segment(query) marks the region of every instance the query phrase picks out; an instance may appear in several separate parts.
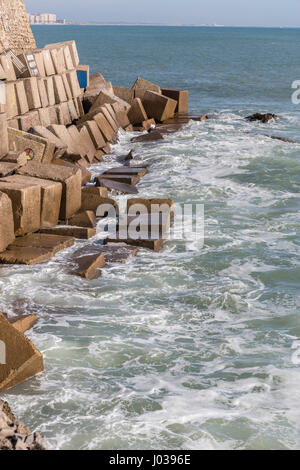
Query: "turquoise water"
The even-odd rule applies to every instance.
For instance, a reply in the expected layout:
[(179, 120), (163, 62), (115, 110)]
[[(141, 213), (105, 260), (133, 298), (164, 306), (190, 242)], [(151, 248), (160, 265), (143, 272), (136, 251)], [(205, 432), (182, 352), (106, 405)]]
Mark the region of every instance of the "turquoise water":
[[(193, 122), (177, 134), (168, 136), (162, 145), (136, 146), (141, 162), (153, 161), (150, 173), (139, 184), (141, 196), (172, 197), (178, 202), (199, 202), (205, 205), (205, 244), (203, 248), (181, 241), (169, 241), (160, 254), (143, 251), (125, 266), (108, 267), (98, 281), (88, 282), (67, 275), (66, 252), (40, 267), (16, 267), (0, 271), (0, 308), (5, 311), (36, 312), (41, 319), (30, 336), (45, 356), (46, 373), (15, 388), (6, 395), (16, 412), (30, 427), (41, 430), (51, 446), (64, 449), (298, 449), (300, 434), (300, 370), (299, 233), (300, 145), (275, 141), (263, 135), (270, 134), (299, 139), (300, 108), (291, 103), (291, 82), (300, 79), (299, 56), (300, 34), (298, 30), (279, 29), (120, 27), (54, 27), (34, 27), (38, 45), (76, 38), (82, 63), (88, 63), (114, 83), (129, 87), (139, 74), (163, 86), (187, 88), (191, 91), (191, 110), (210, 113), (211, 120), (201, 123)], [(277, 113), (281, 120), (265, 125), (246, 122), (242, 117), (256, 111)], [(132, 148), (130, 135), (123, 133), (104, 166), (113, 165), (117, 156)]]

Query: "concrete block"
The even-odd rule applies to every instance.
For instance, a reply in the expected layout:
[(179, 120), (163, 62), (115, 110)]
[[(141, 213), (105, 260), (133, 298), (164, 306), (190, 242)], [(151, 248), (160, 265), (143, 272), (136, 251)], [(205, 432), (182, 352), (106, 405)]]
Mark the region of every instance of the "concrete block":
[(132, 88), (133, 90), (142, 89), (152, 91), (159, 93), (161, 93), (161, 88), (157, 85), (149, 81), (142, 78), (143, 77), (138, 77)]
[(62, 194), (62, 183), (49, 180), (40, 179), (28, 176), (18, 175), (13, 175), (5, 178), (6, 182), (18, 185), (23, 184), (29, 186), (37, 186), (41, 188), (41, 221), (40, 228), (46, 228), (57, 225), (59, 218)]
[(58, 111), (56, 105), (54, 106), (49, 106), (48, 110), (50, 119), (50, 124), (58, 124)]
[(11, 119), (18, 115), (18, 106), (16, 92), (15, 82), (6, 82), (6, 109), (7, 119)]
[(108, 122), (116, 135), (117, 131), (118, 133), (119, 127), (119, 126), (116, 121), (112, 116), (110, 112), (108, 111), (107, 107), (104, 106), (100, 108), (100, 109), (102, 113), (105, 117)]
[(53, 159), (55, 154), (56, 149), (54, 144), (50, 142), (46, 139), (39, 136), (16, 129), (8, 128), (9, 145), (9, 149), (14, 152), (25, 152), (27, 156), (28, 160), (33, 160), (36, 162), (50, 163)]
[(96, 115), (93, 121), (87, 121), (85, 124), (89, 132), (91, 138), (96, 149), (96, 150), (101, 149), (105, 147), (107, 139), (106, 139), (104, 134), (101, 130), (99, 126), (98, 121), (95, 119)]
[[(68, 146), (55, 134), (45, 127), (43, 126), (37, 126), (33, 128), (33, 131), (35, 135), (40, 137), (43, 139), (45, 139), (53, 145), (55, 146), (55, 153), (53, 157), (53, 158), (59, 158), (68, 150)], [(50, 161), (47, 163), (51, 163)]]
[(25, 89), (24, 82), (21, 80), (17, 80), (15, 83), (16, 95), (18, 111), (17, 115), (22, 115), (27, 113), (29, 112), (29, 108)]
[(96, 235), (96, 229), (92, 228), (82, 227), (60, 226), (55, 226), (57, 227), (52, 227), (48, 229), (43, 229), (42, 228), (41, 233), (51, 234), (56, 235), (74, 237), (72, 238), (86, 240), (92, 238)]
[(147, 249), (151, 250), (155, 252), (159, 252), (163, 247), (166, 241), (162, 238), (158, 239), (136, 239), (138, 240), (126, 238), (128, 239), (116, 238), (116, 239), (108, 237), (109, 238), (106, 238), (104, 242), (105, 244), (110, 243), (124, 243), (129, 245)]
[(71, 101), (68, 101), (69, 114), (70, 114), (71, 122), (75, 121), (79, 119), (79, 115), (76, 107), (73, 100), (69, 100)]
[(8, 135), (7, 117), (7, 113), (0, 113), (0, 133), (1, 137), (0, 142), (0, 158), (7, 154), (9, 150)]
[(8, 163), (12, 163), (16, 165), (21, 166), (27, 164), (28, 160), (25, 152), (7, 152), (9, 153), (0, 159), (0, 163), (6, 162)]
[(60, 219), (65, 221), (81, 209), (81, 169), (75, 170), (74, 169), (61, 166), (41, 164), (30, 162), (26, 165), (18, 170), (18, 174), (31, 176), (38, 178), (61, 182), (63, 186), (61, 210), (60, 211)]
[(38, 89), (42, 107), (45, 108), (49, 106), (49, 102), (48, 95), (45, 84), (45, 82), (44, 78), (38, 78), (37, 81)]
[(118, 86), (114, 86), (113, 88), (114, 92), (114, 95), (130, 104), (131, 106), (135, 97), (135, 93), (133, 89)]
[(56, 111), (58, 124), (61, 125), (65, 126), (71, 123), (71, 118), (68, 102), (63, 102), (65, 103), (61, 103), (55, 107)]
[(1, 180), (0, 183), (0, 191), (6, 194), (11, 199), (14, 219), (14, 228), (16, 236), (23, 236), (29, 233), (39, 230), (41, 224), (41, 220), (40, 216), (41, 212), (41, 191), (40, 187), (33, 185), (29, 185), (22, 183), (17, 184), (15, 183), (11, 183)]
[(60, 48), (68, 47), (72, 58), (73, 64), (73, 68), (76, 68), (79, 64), (79, 57), (77, 49), (76, 42), (73, 40), (69, 41), (46, 45), (45, 48), (47, 49), (55, 47)]
[(143, 105), (141, 99), (137, 98), (135, 98), (132, 103), (132, 105), (127, 115), (129, 120), (132, 125), (136, 125), (148, 120), (148, 117), (145, 110)]
[(90, 136), (88, 129), (84, 126), (80, 129), (80, 135), (82, 146), (84, 149), (85, 153), (85, 157), (90, 166), (94, 160), (95, 156), (97, 153), (97, 151)]
[(164, 140), (164, 138), (160, 132), (158, 131), (152, 131), (151, 133), (145, 134), (131, 139), (131, 142), (136, 143), (147, 143)]
[(66, 95), (69, 101), (73, 99), (73, 94), (70, 86), (69, 81), (66, 75), (66, 73), (65, 73), (61, 75), (62, 77), (63, 82), (65, 89)]
[(119, 212), (118, 204), (114, 200), (107, 197), (107, 189), (99, 187), (90, 187), (88, 188), (82, 188), (82, 210), (92, 211), (96, 212), (99, 206), (105, 204), (109, 204), (114, 207), (118, 216)]
[(94, 212), (90, 210), (89, 211), (85, 210), (76, 214), (69, 219), (68, 218), (67, 225), (80, 227), (95, 228), (97, 224), (95, 212)]
[(4, 53), (0, 55), (0, 62), (5, 75), (7, 81), (14, 81), (16, 80), (16, 76), (14, 68), (10, 57)]
[(42, 51), (44, 63), (45, 72), (47, 76), (52, 76), (56, 74), (55, 69), (51, 55), (49, 50), (47, 49), (43, 49)]
[(35, 77), (30, 77), (32, 78), (28, 78), (24, 79), (24, 84), (27, 98), (28, 104), (30, 110), (34, 110), (42, 107), (42, 106), (39, 94), (37, 82), (37, 78)]
[(11, 244), (15, 240), (14, 229), (14, 222), (12, 204), (11, 200), (7, 194), (0, 192), (0, 252), (6, 250), (7, 246)]
[(154, 92), (150, 91), (146, 91), (143, 101), (143, 105), (147, 114), (149, 118), (153, 118), (161, 122), (173, 117), (177, 106), (177, 101)]
[[(110, 142), (114, 140), (116, 135), (115, 132), (105, 117), (102, 113), (96, 114), (93, 118), (101, 132), (104, 138), (105, 142)], [(102, 148), (106, 145), (105, 144), (98, 148)]]
[(80, 87), (78, 81), (76, 70), (72, 70), (74, 71), (70, 71), (66, 72), (66, 76), (72, 93), (73, 98), (77, 98), (81, 96), (82, 95)]
[(96, 98), (92, 105), (91, 110), (98, 108), (106, 104), (114, 104), (118, 103), (121, 107), (121, 109), (126, 110), (130, 108), (130, 104), (129, 104), (117, 97), (111, 94), (107, 91), (106, 90), (102, 90)]
[(20, 166), (18, 163), (9, 162), (5, 162), (1, 160), (0, 163), (0, 177), (5, 177), (14, 173)]
[(33, 110), (23, 115), (17, 117), (18, 121), (18, 128), (23, 131), (27, 132), (32, 128), (41, 124), (38, 110)]
[(114, 193), (119, 194), (138, 194), (138, 191), (136, 187), (129, 184), (127, 184), (108, 179), (105, 179), (100, 176), (95, 178), (95, 182), (97, 187), (102, 187), (106, 188), (110, 191), (114, 191)]
[(51, 117), (49, 112), (49, 108), (41, 108), (38, 110), (39, 118), (40, 126), (47, 127), (52, 124)]
[(189, 91), (187, 90), (166, 89), (162, 89), (162, 94), (176, 101), (177, 101), (177, 106), (175, 110), (176, 113), (188, 113), (189, 107)]
[(40, 49), (38, 49), (32, 52), (34, 59), (36, 63), (40, 78), (41, 77), (45, 77), (46, 75), (45, 67), (44, 62), (43, 51)]
[(66, 69), (63, 48), (59, 48), (54, 46), (53, 47), (49, 46), (47, 48), (49, 49), (56, 74), (62, 74)]
[(44, 79), (45, 87), (47, 94), (49, 106), (54, 106), (56, 103), (54, 88), (54, 86), (53, 77), (48, 77)]
[(44, 367), (42, 354), (37, 350), (31, 341), (9, 323), (9, 321), (0, 313), (0, 339), (6, 346), (6, 365), (1, 365), (0, 372), (0, 391), (7, 390), (43, 371)]
[(54, 91), (55, 99), (56, 104), (59, 104), (68, 101), (68, 100), (63, 82), (62, 76), (60, 75), (54, 75), (53, 78)]
[(100, 269), (105, 267), (106, 263), (103, 254), (93, 254), (95, 255), (90, 255), (75, 257), (72, 258), (72, 263), (74, 266), (70, 274), (72, 274), (84, 278), (88, 280), (93, 280), (98, 278), (100, 274)]

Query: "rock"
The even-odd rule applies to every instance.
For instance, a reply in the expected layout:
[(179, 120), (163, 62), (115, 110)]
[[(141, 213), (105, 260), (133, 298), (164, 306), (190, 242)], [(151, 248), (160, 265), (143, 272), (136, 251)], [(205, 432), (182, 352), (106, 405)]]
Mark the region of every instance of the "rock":
[(167, 97), (177, 101), (177, 106), (175, 110), (176, 113), (187, 113), (189, 109), (189, 91), (185, 90), (167, 89), (162, 89), (162, 94)]
[(89, 210), (90, 211), (85, 210), (87, 211), (80, 212), (76, 214), (67, 221), (67, 225), (81, 227), (95, 228), (97, 224), (96, 219), (95, 213), (94, 212)]
[(8, 195), (0, 192), (0, 252), (4, 251), (7, 247), (9, 245), (13, 242), (15, 238), (14, 231), (14, 221), (13, 214), (12, 203)]
[(30, 185), (26, 183), (16, 183), (8, 182), (4, 180), (0, 180), (0, 191), (6, 194), (10, 198), (12, 205), (14, 220), (14, 228), (16, 236), (23, 236), (29, 233), (39, 230), (41, 225), (41, 188), (36, 185)]
[(76, 266), (71, 272), (71, 274), (82, 277), (88, 280), (93, 280), (98, 278), (100, 274), (100, 270), (104, 267), (106, 263), (103, 254), (90, 255), (77, 257), (72, 257), (72, 262)]
[(96, 234), (96, 229), (92, 228), (82, 227), (57, 226), (56, 227), (52, 227), (48, 229), (42, 229), (41, 232), (46, 234), (64, 236), (73, 237), (73, 238), (86, 240), (91, 238), (95, 236)]
[(10, 388), (30, 378), (44, 370), (43, 362), (43, 358), (40, 352), (35, 347), (28, 338), (14, 328), (4, 316), (0, 313), (0, 339), (5, 346), (5, 364), (2, 364), (0, 368), (0, 391), (8, 390)]
[(16, 420), (8, 404), (0, 399), (0, 450), (12, 451), (16, 450), (35, 451), (48, 450), (44, 443), (42, 438), (39, 433), (35, 433), (31, 434), (29, 430), (23, 423)]
[(162, 135), (159, 131), (155, 130), (150, 133), (139, 136), (132, 139), (131, 140), (132, 143), (146, 143), (151, 142), (164, 140), (164, 139)]
[(264, 114), (258, 113), (256, 113), (252, 115), (246, 117), (246, 120), (251, 121), (249, 122), (259, 121), (263, 123), (267, 123), (270, 121), (274, 120), (278, 120), (279, 118), (277, 115), (269, 113)]
[(296, 141), (288, 138), (277, 136), (265, 135), (265, 136), (275, 140), (277, 140), (288, 143), (300, 143)]
[(41, 179), (45, 179), (62, 183), (63, 187), (61, 208), (60, 209), (60, 220), (66, 220), (76, 213), (81, 207), (81, 184), (82, 176), (80, 168), (77, 170), (70, 168), (54, 165), (47, 165), (30, 162), (18, 170), (18, 174), (30, 176)]
[(147, 114), (148, 118), (153, 118), (158, 121), (161, 122), (173, 117), (177, 106), (177, 101), (154, 92), (150, 91), (146, 91), (143, 100), (143, 105)]

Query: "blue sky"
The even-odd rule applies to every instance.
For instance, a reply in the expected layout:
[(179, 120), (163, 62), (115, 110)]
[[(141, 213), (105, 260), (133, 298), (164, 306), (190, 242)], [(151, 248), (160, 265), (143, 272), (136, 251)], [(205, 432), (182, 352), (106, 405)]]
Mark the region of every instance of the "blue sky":
[(228, 25), (263, 26), (300, 26), (300, 0), (175, 0), (67, 0), (25, 0), (28, 12), (46, 12), (57, 13), (59, 17), (63, 17), (75, 21), (85, 21), (116, 22), (120, 21), (131, 22), (182, 24), (210, 24), (214, 23)]

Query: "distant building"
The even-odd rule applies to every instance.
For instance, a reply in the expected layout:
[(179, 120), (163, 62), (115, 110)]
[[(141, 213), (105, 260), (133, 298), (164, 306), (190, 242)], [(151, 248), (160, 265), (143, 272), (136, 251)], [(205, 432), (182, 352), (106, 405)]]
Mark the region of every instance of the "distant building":
[(61, 19), (57, 19), (57, 15), (56, 14), (46, 13), (41, 13), (39, 14), (29, 14), (28, 16), (30, 24), (65, 24), (67, 23), (65, 19), (59, 20)]

